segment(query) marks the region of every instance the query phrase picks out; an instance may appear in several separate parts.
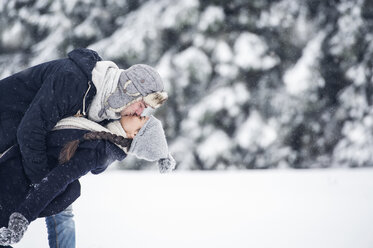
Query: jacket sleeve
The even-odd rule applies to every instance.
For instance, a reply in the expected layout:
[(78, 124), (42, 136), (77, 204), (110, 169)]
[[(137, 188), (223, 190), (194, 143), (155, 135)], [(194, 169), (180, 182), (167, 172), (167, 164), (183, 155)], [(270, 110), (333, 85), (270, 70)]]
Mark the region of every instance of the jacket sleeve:
[(65, 72), (60, 73), (56, 72), (47, 77), (45, 81), (41, 87), (30, 105), (21, 121), (17, 131), (17, 138), (22, 156), (25, 172), (32, 183), (38, 183), (43, 176), (47, 173), (46, 136), (47, 132), (51, 130), (59, 120), (69, 115), (74, 115), (79, 108), (79, 102), (82, 101), (84, 93), (84, 85), (78, 83), (73, 73)]
[(106, 162), (108, 157), (105, 150), (105, 142), (101, 141), (92, 141), (94, 142), (98, 142), (96, 149), (84, 149), (78, 148), (76, 153), (69, 162), (61, 165), (58, 165), (51, 171), (37, 184), (30, 190), (25, 199), (15, 212), (18, 212), (25, 216), (28, 221), (30, 222), (36, 219), (40, 214), (48, 205), (53, 200), (65, 190), (67, 186), (73, 182), (97, 167)]

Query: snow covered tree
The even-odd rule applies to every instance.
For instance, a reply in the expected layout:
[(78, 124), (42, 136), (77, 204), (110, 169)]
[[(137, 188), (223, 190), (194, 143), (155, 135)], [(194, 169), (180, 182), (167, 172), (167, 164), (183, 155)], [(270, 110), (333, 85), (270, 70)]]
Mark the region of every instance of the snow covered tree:
[[(372, 85), (373, 25), (373, 4), (367, 0), (344, 0), (324, 1), (306, 0), (248, 1), (238, 0), (226, 1), (210, 0), (206, 1), (158, 0), (77, 0), (71, 1), (33, 0), (11, 0), (0, 2), (0, 76), (4, 77), (34, 64), (64, 56), (67, 52), (77, 47), (87, 47), (98, 51), (104, 59), (114, 61), (123, 69), (135, 63), (146, 63), (156, 67), (163, 78), (170, 97), (166, 105), (155, 114), (163, 120), (171, 148), (180, 169), (191, 169), (280, 168), (287, 167), (300, 168), (342, 166), (352, 167), (371, 166), (373, 158), (370, 148), (373, 141)], [(149, 165), (127, 158), (123, 167), (141, 169)]]

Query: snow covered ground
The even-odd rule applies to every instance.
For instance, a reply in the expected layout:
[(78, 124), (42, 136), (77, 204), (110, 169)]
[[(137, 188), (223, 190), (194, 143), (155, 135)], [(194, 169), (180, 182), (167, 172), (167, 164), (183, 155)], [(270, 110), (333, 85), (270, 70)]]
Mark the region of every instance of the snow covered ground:
[[(246, 248), (251, 247), (324, 248), (363, 248), (373, 247), (373, 169), (359, 169), (353, 170), (339, 169), (317, 170), (285, 170), (206, 172), (177, 172), (166, 175), (160, 175), (154, 171), (140, 172), (110, 170), (98, 176), (89, 175), (81, 179), (82, 187), (82, 195), (74, 205), (77, 234), (77, 248), (97, 248), (101, 247), (122, 248), (157, 248), (217, 248), (221, 247)], [(44, 220), (40, 219), (32, 223), (23, 240), (14, 247), (19, 248), (37, 247), (42, 248), (48, 247)]]

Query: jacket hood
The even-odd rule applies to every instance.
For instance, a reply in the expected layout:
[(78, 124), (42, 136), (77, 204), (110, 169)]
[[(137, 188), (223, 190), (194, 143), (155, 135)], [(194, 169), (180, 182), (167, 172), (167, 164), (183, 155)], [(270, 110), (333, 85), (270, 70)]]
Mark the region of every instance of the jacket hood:
[(88, 78), (90, 80), (92, 80), (92, 71), (95, 66), (97, 62), (102, 60), (98, 53), (92, 50), (84, 48), (78, 48), (68, 53), (68, 57), (76, 63), (77, 65), (83, 72)]

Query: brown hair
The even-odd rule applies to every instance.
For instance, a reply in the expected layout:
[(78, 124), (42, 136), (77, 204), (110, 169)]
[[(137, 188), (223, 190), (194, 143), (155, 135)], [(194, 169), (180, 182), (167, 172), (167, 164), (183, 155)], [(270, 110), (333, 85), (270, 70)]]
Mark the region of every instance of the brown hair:
[(75, 153), (78, 146), (81, 141), (90, 140), (101, 140), (99, 139), (107, 140), (117, 145), (119, 145), (123, 147), (127, 147), (129, 149), (132, 142), (132, 139), (124, 138), (123, 136), (119, 136), (108, 132), (102, 131), (98, 132), (89, 132), (84, 134), (80, 139), (74, 140), (71, 141), (65, 144), (61, 151), (59, 155), (59, 164), (63, 164), (67, 162), (72, 158)]

